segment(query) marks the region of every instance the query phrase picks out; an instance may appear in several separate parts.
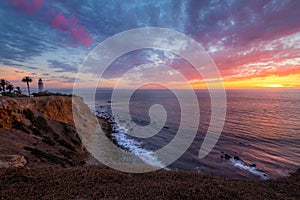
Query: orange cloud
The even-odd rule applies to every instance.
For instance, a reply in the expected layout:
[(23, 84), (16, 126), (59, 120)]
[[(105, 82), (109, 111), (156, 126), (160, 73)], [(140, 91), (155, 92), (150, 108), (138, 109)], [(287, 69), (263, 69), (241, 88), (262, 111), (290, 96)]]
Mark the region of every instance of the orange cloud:
[(226, 88), (300, 88), (300, 74), (291, 74), (285, 76), (271, 75), (263, 77), (248, 78), (239, 80), (229, 81), (225, 81), (224, 84)]

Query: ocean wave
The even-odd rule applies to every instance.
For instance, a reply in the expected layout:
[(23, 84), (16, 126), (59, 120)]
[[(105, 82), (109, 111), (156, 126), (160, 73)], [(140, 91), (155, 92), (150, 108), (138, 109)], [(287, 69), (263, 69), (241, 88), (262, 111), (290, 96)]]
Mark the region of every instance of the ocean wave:
[(103, 118), (109, 121), (112, 127), (113, 132), (111, 135), (113, 140), (117, 142), (117, 143), (121, 148), (130, 152), (139, 158), (147, 164), (152, 166), (155, 167), (164, 168), (165, 170), (169, 170), (157, 157), (153, 151), (149, 150), (146, 149), (142, 147), (142, 143), (132, 138), (131, 138), (127, 135), (128, 129), (126, 125), (122, 126), (117, 123), (116, 122), (113, 115), (112, 114), (110, 109), (102, 106), (101, 107), (95, 110), (94, 113), (97, 117)]
[(250, 172), (252, 174), (260, 176), (261, 178), (265, 180), (269, 179), (269, 176), (264, 172), (260, 170), (256, 167), (256, 164), (252, 164), (248, 165), (237, 156), (232, 156), (226, 153), (225, 154), (222, 152), (221, 158), (226, 160), (230, 161), (231, 164), (235, 167), (242, 170)]
[(243, 162), (244, 161), (234, 159), (230, 159), (231, 163), (237, 168), (247, 171), (251, 173), (259, 176), (263, 179), (265, 180), (269, 179), (269, 176), (264, 172), (257, 169), (255, 165), (248, 165)]

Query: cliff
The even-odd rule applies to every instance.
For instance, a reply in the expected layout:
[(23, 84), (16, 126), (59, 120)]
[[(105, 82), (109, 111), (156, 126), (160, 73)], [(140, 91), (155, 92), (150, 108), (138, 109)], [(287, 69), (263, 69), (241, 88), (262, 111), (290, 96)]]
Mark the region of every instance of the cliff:
[[(72, 97), (54, 96), (52, 97), (17, 98), (0, 97), (0, 199), (299, 199), (300, 170), (288, 177), (281, 178), (276, 180), (259, 181), (230, 180), (193, 172), (173, 171), (160, 170), (155, 172), (140, 174), (133, 174), (120, 172), (101, 165), (93, 166), (80, 166), (90, 161), (91, 157), (86, 150), (75, 129), (72, 111)], [(76, 108), (80, 115), (84, 125), (78, 129), (86, 130), (84, 126), (88, 127), (91, 122), (86, 119), (91, 113), (89, 109), (80, 98), (76, 98)], [(110, 126), (107, 121), (98, 119), (105, 132), (109, 135)], [(15, 167), (26, 166), (19, 168)]]
[[(81, 165), (85, 164), (89, 155), (85, 149), (76, 131), (74, 124), (72, 112), (72, 98), (67, 96), (49, 96), (45, 97), (23, 98), (0, 97), (0, 167), (15, 166), (29, 166), (60, 165), (64, 167), (71, 166)], [(90, 112), (88, 107), (84, 104), (80, 97), (76, 99), (82, 112)]]

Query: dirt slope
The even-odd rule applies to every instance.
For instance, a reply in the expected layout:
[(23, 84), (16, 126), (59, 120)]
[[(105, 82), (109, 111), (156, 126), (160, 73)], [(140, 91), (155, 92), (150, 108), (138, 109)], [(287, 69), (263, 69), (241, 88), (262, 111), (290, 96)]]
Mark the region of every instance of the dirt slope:
[(203, 175), (192, 172), (159, 171), (143, 174), (134, 174), (124, 173), (103, 167), (97, 166), (90, 166), (86, 167), (58, 168), (47, 168), (21, 169), (8, 169), (0, 171), (0, 198), (7, 199), (181, 199), (248, 199), (273, 199), (300, 199), (300, 181), (299, 172), (288, 178), (287, 177), (276, 180), (260, 181), (252, 181), (230, 180), (220, 178), (209, 175)]
[[(26, 97), (20, 98), (0, 97), (0, 157), (13, 155), (24, 156), (26, 161), (26, 166), (59, 165), (64, 167), (69, 166), (83, 165), (89, 156), (82, 143), (76, 131), (73, 120), (72, 109), (72, 98), (67, 96), (52, 96), (48, 97), (40, 97), (28, 98)], [(89, 108), (78, 97), (78, 101), (81, 107), (81, 112), (89, 112)]]

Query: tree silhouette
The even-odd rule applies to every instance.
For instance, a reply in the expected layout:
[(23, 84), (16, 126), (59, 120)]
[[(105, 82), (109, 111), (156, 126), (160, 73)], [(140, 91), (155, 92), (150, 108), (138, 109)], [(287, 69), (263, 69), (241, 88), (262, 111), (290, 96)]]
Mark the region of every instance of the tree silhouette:
[(18, 94), (22, 94), (21, 88), (17, 86), (15, 89), (16, 89), (15, 92), (16, 93)]
[(27, 84), (28, 92), (30, 98), (30, 90), (29, 83), (33, 81), (32, 80), (30, 77), (27, 76), (23, 78), (22, 81), (22, 82), (26, 82)]
[(7, 84), (6, 88), (10, 93), (13, 91), (14, 87), (12, 84), (8, 83), (8, 86)]
[(7, 85), (7, 81), (4, 80), (6, 79), (1, 79), (0, 81), (0, 85), (3, 92), (5, 92), (6, 88), (4, 87)]

